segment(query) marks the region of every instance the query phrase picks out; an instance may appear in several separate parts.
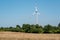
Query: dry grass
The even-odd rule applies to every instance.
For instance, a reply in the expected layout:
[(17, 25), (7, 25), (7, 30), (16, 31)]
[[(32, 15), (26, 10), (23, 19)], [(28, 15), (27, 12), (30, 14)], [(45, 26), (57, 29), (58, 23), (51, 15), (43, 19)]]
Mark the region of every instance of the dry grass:
[(38, 34), (26, 33), (14, 32), (0, 32), (0, 40), (60, 40), (60, 34)]

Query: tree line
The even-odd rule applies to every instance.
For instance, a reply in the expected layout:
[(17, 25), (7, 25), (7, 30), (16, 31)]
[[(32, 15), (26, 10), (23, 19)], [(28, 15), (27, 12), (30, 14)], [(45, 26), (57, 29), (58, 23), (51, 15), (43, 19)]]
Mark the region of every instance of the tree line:
[(22, 27), (20, 25), (16, 25), (16, 27), (0, 27), (0, 31), (8, 31), (15, 32), (19, 32), (32, 33), (60, 33), (60, 24), (59, 22), (58, 26), (53, 26), (49, 24), (44, 26), (44, 27), (40, 25), (36, 24), (37, 25), (31, 24), (33, 25), (27, 24), (23, 24)]

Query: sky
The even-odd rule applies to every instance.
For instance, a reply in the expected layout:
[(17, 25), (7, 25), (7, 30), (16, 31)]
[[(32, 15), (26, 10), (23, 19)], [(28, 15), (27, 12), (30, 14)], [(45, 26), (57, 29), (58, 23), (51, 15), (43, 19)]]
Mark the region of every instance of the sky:
[(15, 27), (16, 25), (29, 24), (35, 24), (35, 16), (32, 16), (33, 12), (34, 14), (35, 9), (35, 5), (37, 2), (37, 6), (40, 14), (39, 16), (39, 20), (38, 18), (39, 22), (40, 23), (38, 24), (43, 26), (49, 24), (55, 26), (57, 26), (60, 21), (60, 0), (0, 0), (0, 27), (4, 26), (3, 27), (11, 26)]

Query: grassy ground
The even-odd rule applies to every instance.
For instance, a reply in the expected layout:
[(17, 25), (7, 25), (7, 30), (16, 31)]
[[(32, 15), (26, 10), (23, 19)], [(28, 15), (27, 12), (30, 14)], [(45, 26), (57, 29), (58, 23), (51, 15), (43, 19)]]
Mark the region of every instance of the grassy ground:
[(38, 34), (26, 33), (14, 32), (0, 32), (0, 40), (60, 40), (60, 34)]

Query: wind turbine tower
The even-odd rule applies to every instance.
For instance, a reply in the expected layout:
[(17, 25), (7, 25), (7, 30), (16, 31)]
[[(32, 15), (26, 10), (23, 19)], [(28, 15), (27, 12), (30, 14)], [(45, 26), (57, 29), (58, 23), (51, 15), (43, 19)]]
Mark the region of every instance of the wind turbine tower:
[(39, 24), (38, 21), (39, 23), (38, 18), (38, 17), (40, 14), (38, 10), (38, 8), (39, 7), (35, 6), (35, 10), (33, 14), (35, 17), (36, 24)]

